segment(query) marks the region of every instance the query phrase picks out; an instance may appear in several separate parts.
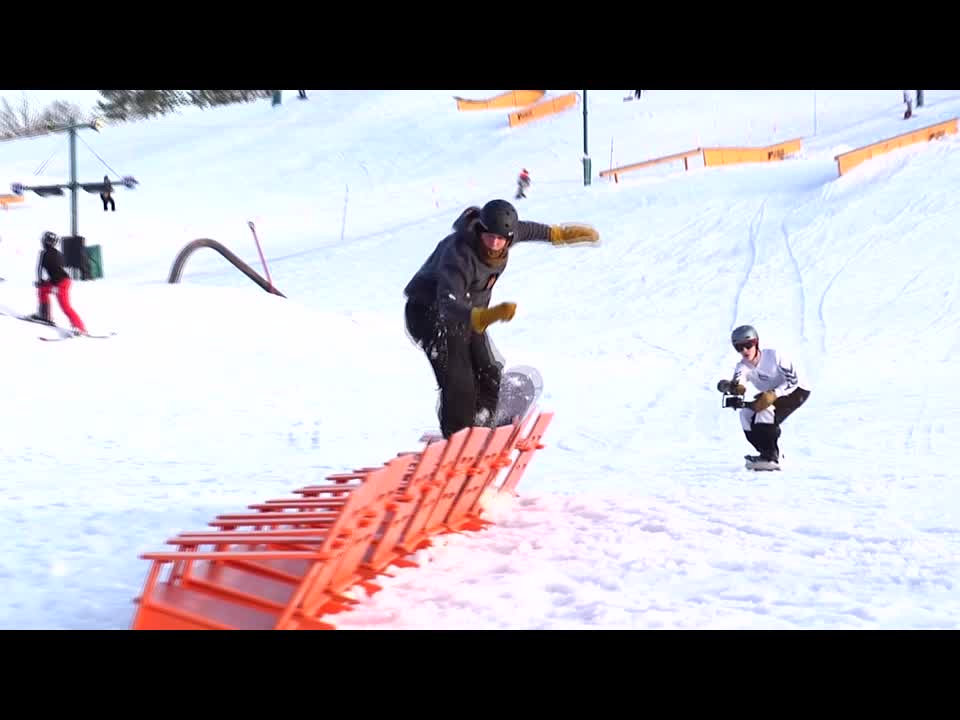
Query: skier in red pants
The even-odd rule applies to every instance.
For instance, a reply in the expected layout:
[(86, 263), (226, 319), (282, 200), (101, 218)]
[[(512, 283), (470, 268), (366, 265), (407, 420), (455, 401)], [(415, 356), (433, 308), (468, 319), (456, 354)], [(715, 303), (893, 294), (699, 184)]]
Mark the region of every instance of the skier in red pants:
[(55, 292), (59, 305), (70, 321), (75, 333), (85, 335), (87, 331), (82, 320), (70, 304), (69, 293), (72, 282), (64, 268), (64, 259), (62, 253), (55, 247), (59, 239), (55, 232), (43, 232), (42, 239), (43, 250), (39, 256), (36, 287), (38, 287), (39, 311), (30, 318), (51, 324), (49, 296), (51, 292)]

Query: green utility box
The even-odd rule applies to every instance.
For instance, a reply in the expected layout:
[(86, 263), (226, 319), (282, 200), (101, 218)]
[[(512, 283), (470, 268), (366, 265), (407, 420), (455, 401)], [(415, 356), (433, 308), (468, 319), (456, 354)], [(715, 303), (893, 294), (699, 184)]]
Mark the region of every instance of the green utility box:
[(87, 264), (89, 271), (86, 279), (99, 279), (103, 277), (103, 271), (101, 245), (92, 245), (85, 248), (86, 254)]

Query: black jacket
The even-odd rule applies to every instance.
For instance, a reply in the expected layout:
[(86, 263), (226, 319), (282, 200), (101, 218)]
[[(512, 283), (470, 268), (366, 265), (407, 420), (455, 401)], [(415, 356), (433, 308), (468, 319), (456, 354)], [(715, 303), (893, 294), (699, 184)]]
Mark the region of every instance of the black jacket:
[[(69, 277), (64, 268), (64, 258), (62, 253), (55, 248), (46, 248), (40, 253), (37, 268), (37, 280), (38, 284), (47, 284), (51, 283), (55, 284)], [(46, 272), (46, 278), (43, 276)]]
[[(406, 286), (405, 293), (409, 302), (424, 306), (436, 305), (442, 319), (469, 324), (472, 308), (488, 308), (493, 286), (506, 269), (507, 254), (495, 261), (486, 261), (479, 252), (479, 208), (472, 207), (463, 212), (453, 226), (454, 232), (443, 239)], [(533, 222), (519, 221), (513, 242), (534, 241), (549, 241), (550, 225)]]

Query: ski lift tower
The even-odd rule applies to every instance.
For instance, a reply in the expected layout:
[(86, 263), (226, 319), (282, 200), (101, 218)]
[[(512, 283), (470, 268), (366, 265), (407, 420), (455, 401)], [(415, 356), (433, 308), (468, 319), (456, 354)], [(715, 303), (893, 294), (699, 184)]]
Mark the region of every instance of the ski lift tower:
[[(78, 237), (78, 192), (81, 188), (87, 192), (99, 194), (106, 190), (106, 185), (101, 181), (97, 182), (83, 183), (78, 182), (77, 177), (76, 143), (78, 131), (82, 129), (91, 129), (99, 132), (104, 125), (102, 118), (97, 118), (92, 121), (61, 126), (52, 126), (47, 128), (51, 133), (64, 132), (68, 133), (70, 154), (70, 182), (64, 184), (40, 186), (26, 186), (20, 183), (13, 183), (10, 188), (14, 195), (22, 196), (27, 191), (34, 192), (42, 197), (62, 196), (67, 188), (71, 191), (71, 236)], [(120, 185), (132, 189), (139, 183), (131, 176), (126, 176), (111, 185), (115, 186)]]

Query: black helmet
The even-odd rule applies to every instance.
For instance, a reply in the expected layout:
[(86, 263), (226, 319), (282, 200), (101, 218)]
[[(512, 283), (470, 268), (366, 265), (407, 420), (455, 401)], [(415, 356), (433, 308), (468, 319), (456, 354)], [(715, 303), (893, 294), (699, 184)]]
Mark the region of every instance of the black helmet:
[(53, 248), (57, 243), (59, 239), (57, 235), (51, 231), (47, 231), (42, 234), (41, 240), (44, 248)]
[(758, 334), (755, 328), (750, 325), (743, 325), (733, 329), (731, 336), (731, 343), (735, 346), (750, 340), (759, 341)]
[(491, 200), (480, 210), (480, 222), (484, 230), (507, 238), (508, 243), (512, 242), (519, 221), (517, 212), (513, 205), (505, 200)]

